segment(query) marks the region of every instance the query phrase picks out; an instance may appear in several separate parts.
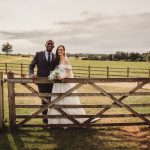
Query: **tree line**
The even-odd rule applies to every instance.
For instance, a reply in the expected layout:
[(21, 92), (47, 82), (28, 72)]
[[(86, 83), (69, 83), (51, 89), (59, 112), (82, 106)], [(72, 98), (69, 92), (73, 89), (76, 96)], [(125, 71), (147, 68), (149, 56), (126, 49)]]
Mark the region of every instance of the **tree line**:
[[(118, 51), (114, 54), (87, 54), (89, 53), (85, 54), (81, 53), (77, 54), (73, 54), (67, 53), (67, 56), (70, 57), (75, 57), (77, 60), (80, 56), (82, 60), (95, 60), (112, 61), (150, 61), (150, 50), (149, 52), (140, 54), (141, 53), (135, 52), (137, 53), (132, 52), (128, 53), (126, 52)], [(13, 51), (12, 46), (9, 42), (2, 44), (2, 52), (6, 53), (6, 55), (10, 54)], [(29, 57), (32, 55), (28, 54), (29, 55), (18, 54), (18, 56), (20, 55), (24, 57)]]
[[(150, 61), (150, 52), (139, 54), (141, 53), (135, 52), (137, 53), (132, 52), (128, 53), (126, 52), (118, 51), (114, 54), (86, 54), (86, 56), (82, 57), (84, 56), (79, 54), (74, 54), (74, 57), (78, 58), (81, 57), (83, 58), (80, 59), (85, 60), (95, 60), (110, 61)], [(71, 56), (73, 56), (72, 54)]]

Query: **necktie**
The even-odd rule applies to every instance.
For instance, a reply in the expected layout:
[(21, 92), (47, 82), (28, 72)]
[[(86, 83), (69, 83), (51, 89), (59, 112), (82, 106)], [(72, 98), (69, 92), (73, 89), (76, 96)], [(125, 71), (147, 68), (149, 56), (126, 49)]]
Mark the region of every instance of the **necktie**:
[(48, 62), (50, 65), (50, 55), (51, 55), (48, 51)]

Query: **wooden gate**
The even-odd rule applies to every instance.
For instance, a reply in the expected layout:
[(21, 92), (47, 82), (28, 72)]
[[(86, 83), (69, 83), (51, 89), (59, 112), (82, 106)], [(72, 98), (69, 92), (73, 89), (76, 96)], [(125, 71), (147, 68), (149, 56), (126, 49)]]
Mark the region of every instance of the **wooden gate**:
[(4, 123), (4, 104), (3, 91), (3, 74), (4, 73), (0, 72), (0, 129), (3, 127)]
[[(141, 103), (125, 103), (124, 100), (130, 96), (150, 96), (150, 92), (144, 91), (137, 91), (145, 85), (150, 82), (150, 78), (74, 78), (64, 79), (61, 81), (56, 80), (52, 82), (59, 83), (57, 82), (66, 83), (75, 83), (75, 86), (70, 89), (64, 93), (38, 93), (36, 89), (29, 84), (46, 83), (50, 83), (47, 78), (38, 78), (34, 81), (30, 78), (14, 78), (14, 75), (11, 73), (9, 73), (8, 78), (8, 90), (9, 110), (10, 124), (11, 128), (20, 127), (33, 127), (37, 126), (40, 127), (44, 126), (51, 127), (87, 127), (110, 126), (118, 126), (141, 125), (150, 125), (150, 108), (148, 113), (141, 113), (133, 108), (141, 107), (146, 108), (150, 107), (150, 103), (144, 101)], [(100, 100), (98, 104), (94, 104), (74, 105), (58, 105), (57, 102), (68, 96), (79, 96), (90, 97), (92, 101), (94, 99), (91, 97), (102, 97), (100, 96), (106, 97), (111, 100), (111, 104), (101, 104)], [(99, 83), (114, 83), (117, 82), (130, 82), (128, 83), (136, 82), (140, 82), (140, 84), (135, 86), (127, 92), (109, 92)], [(31, 104), (23, 105), (19, 104), (19, 105), (15, 103), (16, 97), (40, 97), (40, 98), (44, 97), (57, 96), (55, 100), (44, 105), (35, 105)], [(72, 121), (72, 124), (49, 124), (29, 123), (31, 120), (39, 118), (45, 118), (43, 117), (50, 118), (66, 118)], [(73, 109), (80, 108), (95, 108), (99, 110), (95, 114), (75, 115), (68, 115), (63, 109), (66, 108), (75, 108)], [(88, 85), (95, 89), (98, 92), (92, 93), (75, 93), (73, 92), (83, 86), (87, 86)], [(30, 115), (25, 114), (21, 115), (16, 114), (16, 109), (28, 109), (31, 108), (37, 108), (39, 109)], [(48, 108), (53, 108), (62, 114), (60, 115), (41, 115), (41, 112)], [(104, 118), (129, 118), (129, 122), (126, 121), (122, 122), (104, 122), (100, 121)], [(15, 84), (20, 84), (24, 87), (28, 89), (30, 92), (19, 93), (15, 88)], [(115, 109), (117, 113), (117, 108), (123, 108), (130, 113), (115, 114)], [(81, 124), (76, 118), (89, 118)], [(113, 114), (106, 113), (112, 108), (115, 108)], [(138, 121), (130, 121), (131, 116), (133, 118), (138, 118)], [(92, 121), (96, 118), (101, 118), (97, 123)], [(19, 119), (19, 123), (18, 121), (15, 119)]]

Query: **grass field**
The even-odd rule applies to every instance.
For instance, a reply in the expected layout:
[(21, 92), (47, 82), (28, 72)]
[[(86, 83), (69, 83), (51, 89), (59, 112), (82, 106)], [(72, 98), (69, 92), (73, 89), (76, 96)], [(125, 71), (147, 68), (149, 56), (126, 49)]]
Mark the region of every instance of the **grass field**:
[[(6, 127), (0, 134), (0, 149), (5, 150), (9, 149), (16, 150), (27, 150), (31, 149), (34, 150), (38, 149), (47, 150), (81, 150), (85, 149), (89, 150), (93, 149), (94, 150), (127, 150), (146, 149), (150, 149), (150, 130), (145, 126), (137, 127), (106, 127), (83, 129), (50, 129), (44, 130), (41, 128), (22, 128), (15, 131), (11, 132), (9, 128), (8, 105), (7, 85), (8, 84), (4, 83), (4, 89), (5, 111)], [(85, 61), (70, 59), (71, 63), (74, 65), (89, 65), (93, 66), (102, 65), (112, 65), (120, 67), (129, 66), (138, 67), (149, 68), (149, 63), (142, 63), (114, 62), (105, 62), (89, 61)], [(113, 102), (107, 98), (103, 97), (82, 97), (81, 100), (82, 104), (109, 104)], [(132, 96), (124, 100), (125, 104), (144, 103), (150, 103), (150, 100), (148, 96)], [(31, 60), (31, 58), (14, 57), (6, 56), (0, 56), (0, 62), (10, 62), (29, 63)], [(129, 91), (132, 87), (128, 87), (121, 85), (121, 87), (116, 86), (112, 85), (103, 84), (102, 87), (106, 90), (110, 92), (125, 92)], [(40, 98), (26, 98), (20, 97), (16, 99), (16, 104), (40, 104)], [(118, 122), (139, 121), (139, 119), (125, 118), (119, 118), (115, 119), (105, 119), (99, 120), (102, 122)], [(129, 113), (124, 109), (120, 108), (114, 109), (115, 108), (108, 110), (107, 115), (112, 113), (116, 114)], [(34, 109), (17, 109), (17, 114), (30, 114), (36, 110)], [(95, 90), (88, 86), (84, 86), (79, 89), (79, 92), (95, 92)], [(146, 107), (144, 108), (135, 108), (135, 110), (141, 113), (150, 113), (150, 107)], [(17, 92), (28, 92), (25, 88), (18, 84), (14, 87)], [(98, 112), (98, 109), (86, 109), (86, 113), (91, 114)], [(41, 119), (33, 121), (36, 122), (41, 123)], [(142, 89), (139, 91), (149, 91), (146, 89)]]
[[(70, 58), (69, 59), (72, 65), (77, 66), (89, 66), (93, 67), (97, 66), (104, 67), (108, 66), (113, 67), (126, 67), (137, 68), (141, 68), (150, 69), (150, 63), (148, 62), (133, 62), (117, 61), (101, 61), (85, 60), (76, 59), (72, 57)], [(0, 62), (5, 63), (5, 62), (12, 63), (30, 63), (32, 59), (32, 58), (21, 57), (20, 55), (20, 57), (16, 56), (12, 56), (0, 55)]]
[[(109, 68), (109, 77), (118, 77), (119, 74), (120, 78), (122, 76), (127, 77), (125, 76), (136, 77), (149, 77), (150, 75), (150, 63), (148, 62), (134, 62), (116, 61), (100, 61), (86, 60), (76, 59), (72, 57), (69, 59), (73, 67), (73, 69), (75, 76), (77, 76), (88, 77), (89, 73), (89, 69), (88, 66), (90, 66), (90, 76), (93, 77), (107, 77), (107, 65)], [(21, 64), (28, 64), (31, 62), (32, 58), (21, 57), (15, 56), (10, 56), (0, 55), (0, 63), (9, 63), (7, 69), (7, 71), (12, 71), (16, 73), (20, 74), (21, 70)], [(28, 65), (23, 65), (23, 74), (28, 74)], [(5, 64), (0, 64), (0, 70), (4, 70), (5, 68)], [(129, 67), (129, 75), (127, 72), (127, 67)], [(13, 63), (17, 63), (18, 64), (13, 64)], [(77, 67), (80, 66), (82, 67)], [(93, 68), (96, 67), (98, 68)]]

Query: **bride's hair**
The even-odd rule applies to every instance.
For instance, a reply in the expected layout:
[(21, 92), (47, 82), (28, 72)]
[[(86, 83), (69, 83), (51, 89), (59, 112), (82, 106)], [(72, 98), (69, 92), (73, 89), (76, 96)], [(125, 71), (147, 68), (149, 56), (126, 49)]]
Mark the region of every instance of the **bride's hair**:
[[(61, 47), (62, 47), (65, 53), (65, 46), (63, 45), (59, 45), (56, 50), (56, 65), (58, 66), (59, 65), (60, 57), (58, 53), (58, 49)], [(64, 53), (65, 58), (66, 56), (66, 54)]]

